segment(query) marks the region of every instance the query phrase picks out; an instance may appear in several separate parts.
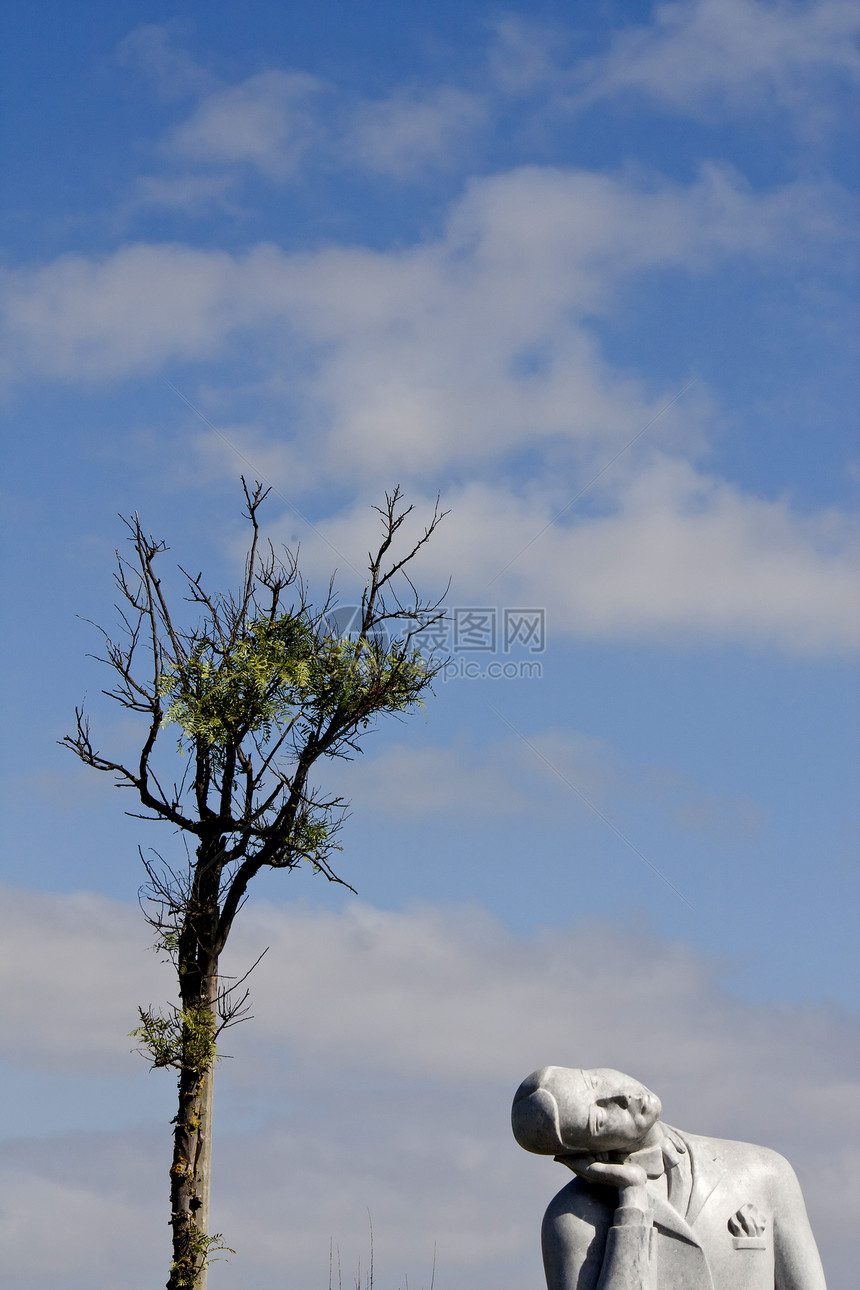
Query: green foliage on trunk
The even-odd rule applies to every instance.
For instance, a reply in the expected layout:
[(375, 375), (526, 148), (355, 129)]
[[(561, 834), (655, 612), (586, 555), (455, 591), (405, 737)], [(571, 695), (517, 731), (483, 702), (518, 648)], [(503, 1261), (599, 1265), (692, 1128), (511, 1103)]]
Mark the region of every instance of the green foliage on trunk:
[(221, 1233), (209, 1235), (196, 1229), (190, 1240), (188, 1250), (180, 1259), (172, 1261), (170, 1269), (172, 1286), (194, 1289), (199, 1283), (201, 1272), (209, 1263), (219, 1261), (215, 1256), (220, 1253), (230, 1253), (235, 1254), (235, 1250), (225, 1244)]
[(195, 1007), (175, 1008), (166, 1012), (139, 1007), (140, 1025), (130, 1032), (129, 1038), (137, 1039), (149, 1057), (153, 1068), (172, 1067), (189, 1070), (200, 1075), (210, 1069), (217, 1057), (216, 1046), (217, 1020), (212, 1008), (206, 1004)]

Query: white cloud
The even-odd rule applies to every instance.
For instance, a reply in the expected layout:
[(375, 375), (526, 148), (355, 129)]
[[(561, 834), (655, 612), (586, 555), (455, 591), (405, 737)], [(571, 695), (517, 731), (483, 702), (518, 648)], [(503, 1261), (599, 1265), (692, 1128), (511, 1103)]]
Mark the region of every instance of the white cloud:
[(860, 22), (856, 6), (843, 0), (819, 0), (809, 3), (757, 0), (687, 0), (681, 3), (657, 4), (650, 24), (623, 29), (614, 35), (607, 54), (575, 70), (575, 76), (587, 84), (579, 103), (630, 91), (644, 93), (674, 111), (693, 112), (769, 106), (795, 111), (802, 126), (822, 108), (821, 92), (839, 73), (856, 77), (860, 71), (860, 57), (856, 45)]
[[(466, 813), (474, 820), (491, 813), (502, 814), (528, 808), (529, 800), (522, 787), (514, 784), (508, 766), (491, 752), (481, 757), (471, 757), (459, 748), (424, 747), (417, 749), (395, 744), (373, 759), (362, 757), (342, 772), (342, 778), (349, 781), (351, 794), (373, 811), (397, 818), (410, 818), (431, 815)], [(341, 780), (337, 767), (332, 767), (326, 778), (326, 786), (338, 792)]]
[(492, 84), (507, 95), (528, 95), (534, 91), (556, 90), (565, 84), (569, 74), (561, 59), (563, 54), (569, 58), (569, 49), (575, 38), (570, 29), (542, 24), (518, 15), (510, 14), (492, 24), (492, 38), (488, 52), (488, 68)]
[(362, 802), (362, 807), (384, 816), (399, 818), (465, 814), (471, 822), (527, 811), (553, 809), (562, 795), (566, 812), (570, 810), (570, 793), (558, 775), (571, 780), (595, 805), (604, 804), (608, 793), (623, 791), (624, 772), (616, 765), (606, 741), (573, 731), (552, 730), (529, 734), (530, 746), (516, 736), (492, 741), (479, 749), (466, 746), (462, 741), (448, 747), (389, 745), (378, 757), (362, 757), (344, 767), (335, 763), (326, 774), (326, 786)]
[[(480, 90), (453, 85), (397, 86), (385, 99), (352, 101), (309, 73), (272, 68), (229, 86), (219, 81), (174, 42), (177, 24), (141, 26), (119, 44), (120, 62), (142, 68), (163, 99), (190, 97), (197, 101), (189, 117), (163, 135), (159, 150), (175, 166), (190, 166), (192, 172), (145, 177), (124, 214), (149, 206), (193, 210), (222, 196), (250, 170), (278, 184), (292, 177), (311, 147), (331, 164), (363, 167), (401, 181), (422, 179), (429, 171), (461, 162), (478, 131), (500, 112), (509, 96), (539, 96), (550, 116), (622, 94), (644, 95), (673, 112), (714, 115), (770, 106), (791, 111), (807, 134), (821, 126), (832, 112), (832, 94), (824, 93), (839, 75), (856, 76), (860, 70), (856, 39), (860, 27), (855, 6), (843, 0), (819, 0), (813, 3), (768, 3), (764, 0), (685, 0), (655, 5), (648, 23), (616, 29), (604, 53), (575, 59), (576, 34), (566, 27), (543, 25), (512, 15), (495, 22), (487, 57), (487, 80)], [(323, 91), (329, 95), (327, 117), (319, 112)]]
[(235, 261), (227, 253), (198, 251), (185, 246), (135, 244), (98, 259), (69, 254), (34, 272), (8, 275), (7, 313), (18, 342), (18, 358), (32, 368), (48, 369), (54, 376), (75, 380), (113, 380), (175, 360), (214, 356), (240, 319), (235, 308)]
[[(449, 473), (495, 475), (495, 482), (467, 483), (446, 494), (456, 511), (433, 546), (443, 580), (456, 568), (458, 593), (476, 594), (526, 547), (495, 586), (508, 600), (543, 604), (557, 629), (596, 638), (741, 640), (805, 651), (846, 647), (857, 638), (851, 531), (839, 514), (795, 515), (786, 503), (756, 498), (692, 465), (710, 414), (707, 393), (692, 392), (663, 412), (646, 443), (672, 445), (672, 454), (646, 451), (617, 462), (588, 501), (599, 501), (599, 514), (574, 509), (560, 525), (549, 523), (602, 466), (663, 408), (673, 390), (650, 391), (605, 362), (589, 326), (595, 316), (613, 317), (625, 285), (637, 276), (675, 269), (707, 274), (736, 255), (770, 268), (799, 255), (829, 254), (842, 235), (840, 217), (815, 186), (793, 185), (759, 197), (729, 173), (711, 166), (686, 188), (659, 180), (532, 167), (473, 182), (453, 209), (443, 236), (399, 252), (336, 247), (292, 255), (264, 243), (238, 255), (172, 246), (132, 245), (99, 260), (70, 255), (40, 269), (7, 274), (6, 353), (17, 372), (74, 379), (114, 380), (180, 360), (209, 360), (249, 347), (276, 404), (282, 397), (278, 368), (291, 364), (293, 433), (284, 459), (301, 465), (287, 487), (340, 480), (362, 494), (394, 479), (443, 482)], [(336, 549), (353, 553), (355, 518), (348, 515), (321, 527)], [(526, 449), (531, 475), (507, 480), (506, 461)], [(242, 431), (242, 443), (258, 443), (252, 427)], [(276, 466), (279, 453), (264, 448), (260, 454)]]
[[(197, 101), (190, 114), (161, 138), (160, 153), (175, 165), (192, 165), (192, 174), (146, 177), (128, 210), (149, 204), (192, 208), (206, 198), (217, 197), (225, 186), (236, 184), (244, 167), (276, 183), (290, 179), (312, 144), (335, 164), (362, 168), (402, 180), (423, 178), (428, 171), (457, 163), (488, 116), (489, 102), (480, 94), (454, 86), (399, 87), (386, 98), (349, 100), (309, 73), (272, 68), (229, 86), (219, 82), (173, 42), (170, 26), (149, 25), (136, 29), (119, 45), (119, 57), (125, 65), (137, 65), (150, 77), (162, 98), (193, 96)], [(319, 110), (323, 93), (330, 95), (325, 119)], [(198, 173), (200, 168), (215, 168), (216, 175)]]
[(421, 176), (430, 168), (446, 166), (459, 157), (474, 133), (485, 122), (486, 105), (479, 96), (456, 88), (443, 86), (430, 92), (400, 91), (388, 99), (361, 103), (355, 108), (344, 143), (348, 158), (373, 170), (397, 178)]
[(577, 807), (570, 785), (595, 809), (605, 812), (611, 803), (635, 801), (666, 813), (677, 827), (702, 831), (727, 841), (756, 835), (764, 819), (763, 809), (747, 798), (717, 798), (683, 774), (662, 766), (625, 764), (606, 741), (571, 730), (552, 729), (492, 740), (478, 749), (460, 741), (448, 746), (390, 744), (378, 756), (361, 756), (346, 767), (336, 762), (326, 772), (325, 791), (347, 795), (377, 816), (412, 819), (464, 815), (473, 824), (526, 811), (542, 815), (563, 809), (566, 819)]
[(190, 118), (167, 136), (164, 146), (167, 154), (196, 163), (223, 165), (247, 164), (269, 178), (282, 180), (291, 174), (314, 138), (315, 122), (308, 105), (321, 92), (321, 82), (306, 73), (273, 70), (256, 74), (240, 84), (217, 90), (205, 96), (197, 105)]
[(154, 206), (183, 211), (190, 211), (202, 208), (214, 202), (223, 203), (232, 184), (232, 179), (228, 174), (187, 174), (175, 176), (144, 176), (139, 180), (134, 197), (127, 205), (126, 210), (132, 210), (150, 206)]
[[(552, 1164), (516, 1150), (506, 1121), (510, 1099), (521, 1077), (543, 1063), (616, 1065), (642, 1077), (663, 1096), (666, 1119), (696, 1131), (763, 1142), (787, 1153), (798, 1169), (835, 1290), (847, 1290), (855, 1253), (850, 1178), (857, 1174), (846, 1132), (859, 1094), (851, 1078), (857, 1023), (825, 1008), (745, 1004), (722, 991), (711, 967), (687, 948), (628, 926), (592, 923), (518, 940), (480, 910), (385, 912), (357, 904), (342, 915), (251, 904), (237, 926), (231, 958), (238, 965), (271, 946), (253, 981), (255, 1020), (231, 1033), (219, 1074), (215, 1221), (240, 1254), (217, 1270), (218, 1285), (271, 1287), (284, 1281), (306, 1290), (326, 1280), (329, 1237), (341, 1244), (347, 1278), (366, 1249), (368, 1206), (375, 1226), (378, 1284), (427, 1283), (435, 1240), (440, 1274), (451, 1284), (512, 1287), (539, 1275), (538, 1232), (541, 1209), (562, 1180)], [(168, 1129), (150, 1135), (94, 1134), (5, 1143), (0, 1188), (6, 1202), (0, 1240), (4, 1266), (16, 1270), (12, 1290), (91, 1287), (145, 1284), (121, 1274), (141, 1227), (157, 1241), (157, 1216), (166, 1212)], [(19, 897), (9, 929), (14, 947), (44, 961), (43, 975), (19, 977), (20, 1007), (3, 995), (1, 1035), (37, 1061), (76, 1062), (87, 1042), (103, 1060), (106, 1030), (145, 988), (129, 940), (136, 911), (91, 896), (67, 903), (58, 940), (58, 897)], [(43, 1237), (35, 1242), (30, 1214), (38, 1196)], [(21, 1048), (21, 1016), (29, 1004), (31, 1038)], [(42, 988), (51, 968), (60, 988), (52, 994)], [(154, 1260), (142, 1252), (138, 1270), (151, 1270)], [(116, 1239), (104, 1241), (105, 1213)], [(846, 1185), (832, 1188), (834, 1167)]]
[(6, 887), (0, 907), (0, 974), (7, 985), (3, 1006), (3, 1054), (7, 1059), (45, 1069), (113, 1073), (128, 1069), (131, 1044), (127, 1034), (135, 1024), (138, 1004), (158, 1003), (169, 988), (169, 973), (148, 947), (152, 940), (138, 911), (92, 893), (46, 894)]
[[(50, 1177), (50, 1170), (34, 1170), (32, 1160), (11, 1169), (0, 1167), (0, 1251), (3, 1257), (4, 1281), (8, 1290), (55, 1286), (64, 1290), (84, 1290), (90, 1285), (106, 1288), (121, 1284), (124, 1290), (146, 1290), (167, 1266), (163, 1219), (136, 1187), (127, 1195), (117, 1194), (116, 1171), (110, 1159), (102, 1160), (109, 1185), (93, 1180), (85, 1184), (72, 1178), (60, 1180)], [(102, 1144), (83, 1137), (74, 1144), (84, 1158)], [(128, 1142), (116, 1142), (114, 1155), (128, 1151)], [(148, 1182), (157, 1182), (150, 1166)]]
[(173, 36), (181, 34), (181, 25), (176, 21), (165, 24), (145, 24), (134, 29), (118, 44), (117, 55), (121, 66), (140, 69), (151, 81), (160, 97), (167, 100), (208, 93), (217, 86), (217, 79), (178, 45)]
[(25, 374), (114, 379), (173, 360), (216, 355), (244, 327), (269, 335), (276, 323), (326, 352), (312, 390), (334, 425), (334, 454), (351, 473), (358, 466), (418, 469), (458, 456), (496, 454), (536, 435), (598, 436), (609, 441), (625, 432), (649, 406), (638, 387), (605, 368), (585, 323), (611, 309), (618, 288), (637, 273), (675, 267), (705, 273), (733, 254), (773, 262), (840, 238), (839, 216), (816, 187), (795, 185), (756, 197), (730, 174), (709, 166), (687, 189), (663, 181), (532, 167), (470, 183), (441, 238), (388, 254), (344, 247), (292, 255), (264, 243), (239, 256), (176, 245), (132, 244), (106, 257), (65, 256), (42, 268), (6, 274), (6, 347)]
[(268, 69), (229, 86), (209, 72), (174, 41), (181, 24), (144, 25), (131, 32), (117, 47), (120, 63), (143, 70), (161, 99), (192, 99), (191, 112), (161, 135), (156, 150), (168, 164), (168, 172), (141, 177), (119, 213), (125, 219), (150, 206), (176, 211), (194, 212), (215, 202), (226, 208), (228, 191), (251, 172), (279, 184), (292, 177), (310, 147), (324, 142), (325, 134), (318, 112), (319, 97), (326, 88), (321, 80), (305, 72)]
[[(857, 8), (846, 0), (815, 0), (803, 4), (784, 0), (681, 0), (654, 5), (648, 21), (615, 29), (604, 53), (581, 57), (582, 36), (568, 26), (543, 24), (511, 14), (492, 24), (485, 80), (479, 91), (454, 85), (402, 85), (382, 99), (350, 101), (343, 93), (331, 99), (327, 121), (318, 111), (320, 92), (334, 90), (307, 73), (273, 68), (226, 86), (176, 44), (179, 24), (145, 25), (134, 30), (119, 46), (120, 62), (142, 68), (163, 98), (194, 97), (197, 101), (190, 117), (162, 138), (162, 151), (175, 162), (232, 168), (231, 183), (248, 167), (277, 183), (290, 177), (312, 143), (338, 164), (358, 165), (400, 180), (418, 179), (430, 170), (462, 160), (464, 149), (478, 130), (503, 109), (509, 96), (542, 99), (544, 115), (529, 128), (545, 129), (547, 116), (623, 94), (643, 95), (674, 112), (714, 115), (771, 107), (792, 112), (805, 132), (829, 119), (835, 79), (860, 73)], [(162, 196), (176, 208), (177, 189), (150, 183), (149, 204)]]
[(304, 334), (326, 349), (312, 392), (331, 424), (329, 469), (403, 478), (411, 473), (424, 477), (442, 461), (485, 465), (522, 444), (534, 451), (541, 440), (620, 444), (656, 412), (670, 392), (649, 398), (639, 384), (606, 367), (588, 324), (595, 317), (613, 316), (620, 288), (638, 274), (678, 268), (705, 273), (735, 254), (769, 261), (821, 234), (821, 208), (811, 189), (795, 187), (757, 198), (723, 171), (708, 167), (690, 188), (537, 166), (473, 182), (454, 209), (443, 239), (399, 253), (381, 254), (355, 249), (331, 249), (295, 263), (292, 276), (293, 316)]
[[(650, 639), (670, 643), (739, 641), (801, 654), (856, 649), (860, 635), (860, 593), (856, 577), (858, 538), (856, 525), (835, 511), (804, 516), (793, 513), (787, 503), (754, 497), (721, 479), (703, 474), (684, 460), (653, 453), (639, 460), (635, 472), (618, 465), (611, 492), (597, 491), (601, 512), (585, 515), (574, 507), (555, 524), (554, 518), (579, 490), (573, 480), (566, 495), (557, 483), (518, 497), (509, 486), (474, 483), (446, 492), (444, 502), (451, 511), (421, 559), (422, 585), (441, 585), (455, 569), (452, 603), (518, 604), (546, 608), (548, 631), (593, 639)], [(350, 552), (366, 550), (371, 530), (367, 506), (318, 525), (329, 546), (311, 536), (302, 548), (305, 567), (319, 578), (332, 564), (331, 550)], [(416, 508), (426, 514), (431, 508), (426, 500)]]

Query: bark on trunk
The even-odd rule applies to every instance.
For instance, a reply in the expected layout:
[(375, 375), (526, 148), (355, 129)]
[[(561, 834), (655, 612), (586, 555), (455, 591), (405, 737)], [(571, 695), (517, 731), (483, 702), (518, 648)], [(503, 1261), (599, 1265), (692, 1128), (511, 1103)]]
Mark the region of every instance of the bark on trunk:
[(217, 978), (213, 976), (206, 984), (203, 1001), (183, 1006), (188, 1010), (194, 1009), (197, 1020), (193, 1026), (186, 1025), (186, 1046), (189, 1058), (179, 1075), (179, 1103), (175, 1126), (173, 1159), (171, 1169), (171, 1223), (173, 1235), (173, 1256), (167, 1290), (206, 1290), (212, 1131), (212, 1099), (214, 1080), (214, 1042), (208, 1062), (199, 1062), (201, 1042), (200, 1030), (211, 1024), (210, 1034), (214, 1034)]

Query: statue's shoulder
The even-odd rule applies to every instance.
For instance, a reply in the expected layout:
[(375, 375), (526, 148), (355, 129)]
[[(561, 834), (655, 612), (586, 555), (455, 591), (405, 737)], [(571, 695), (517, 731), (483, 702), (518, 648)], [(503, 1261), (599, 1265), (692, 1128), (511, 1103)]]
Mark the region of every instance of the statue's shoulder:
[(746, 1142), (695, 1135), (684, 1131), (672, 1130), (685, 1143), (693, 1166), (712, 1165), (728, 1170), (735, 1175), (742, 1173), (778, 1187), (795, 1179), (794, 1171), (786, 1158), (770, 1148)]
[(608, 1226), (612, 1220), (617, 1200), (617, 1193), (614, 1188), (598, 1186), (575, 1177), (553, 1197), (544, 1215), (544, 1230), (550, 1229), (560, 1224), (581, 1223), (590, 1229)]

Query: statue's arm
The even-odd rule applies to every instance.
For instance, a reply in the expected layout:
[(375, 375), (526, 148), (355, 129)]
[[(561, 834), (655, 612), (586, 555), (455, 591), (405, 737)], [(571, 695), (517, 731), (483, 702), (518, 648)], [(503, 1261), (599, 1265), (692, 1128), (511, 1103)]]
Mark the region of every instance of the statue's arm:
[(603, 1209), (601, 1222), (578, 1206), (563, 1203), (563, 1191), (551, 1205), (545, 1217), (542, 1232), (543, 1255), (548, 1290), (650, 1290), (654, 1235), (652, 1216), (647, 1204), (620, 1203), (610, 1215)]
[(824, 1275), (815, 1240), (811, 1230), (800, 1186), (792, 1168), (786, 1161), (779, 1157), (780, 1165), (775, 1185), (774, 1220), (775, 1290), (826, 1290)]
[(651, 1276), (655, 1234), (650, 1212), (629, 1206), (619, 1206), (615, 1212), (613, 1224), (608, 1232), (602, 1268), (597, 1290), (649, 1290), (652, 1284)]

